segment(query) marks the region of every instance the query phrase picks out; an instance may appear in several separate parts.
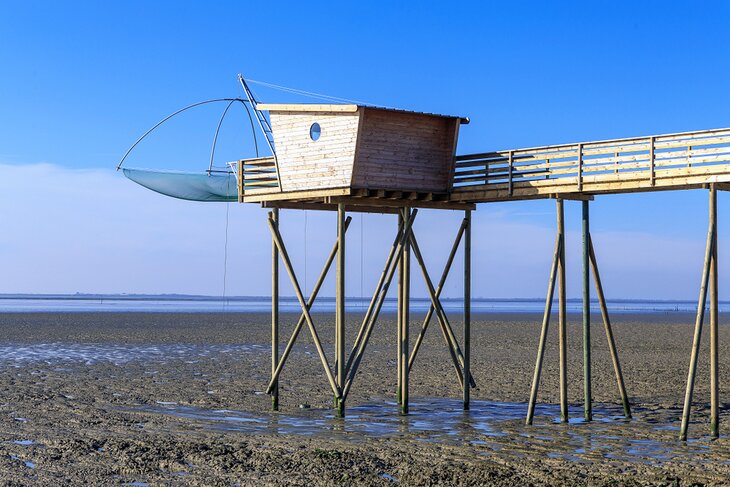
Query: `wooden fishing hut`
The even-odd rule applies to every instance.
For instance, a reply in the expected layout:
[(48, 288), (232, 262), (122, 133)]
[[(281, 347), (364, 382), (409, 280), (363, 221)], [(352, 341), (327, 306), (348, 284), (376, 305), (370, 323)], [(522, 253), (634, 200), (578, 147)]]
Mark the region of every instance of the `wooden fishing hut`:
[[(686, 437), (708, 286), (710, 300), (711, 435), (719, 435), (717, 241), (717, 191), (730, 189), (730, 129), (724, 129), (456, 155), (459, 127), (469, 121), (465, 118), (350, 104), (259, 104), (256, 109), (269, 112), (270, 126), (266, 127), (274, 156), (238, 161), (238, 198), (242, 203), (257, 203), (272, 210), (267, 217), (272, 236), (272, 375), (267, 391), (278, 409), (278, 377), (303, 326), (309, 328), (334, 396), (338, 415), (344, 415), (345, 403), (392, 280), (398, 271), (398, 401), (402, 413), (408, 413), (408, 376), (428, 325), (435, 313), (463, 392), (464, 409), (469, 408), (470, 390), (475, 384), (470, 371), (471, 212), (481, 203), (551, 198), (556, 200), (557, 233), (526, 423), (532, 424), (556, 283), (558, 288), (558, 323), (561, 420), (568, 421), (566, 323), (564, 200), (579, 200), (582, 205), (584, 414), (586, 421), (592, 420), (590, 308), (590, 276), (592, 272), (625, 416), (631, 413), (601, 282), (589, 222), (589, 204), (595, 195), (687, 189), (709, 189), (709, 227), (680, 437)], [(345, 341), (345, 235), (349, 222), (348, 212), (396, 213), (398, 221), (391, 250), (349, 355)], [(310, 296), (305, 298), (279, 231), (279, 209), (333, 210), (337, 212), (337, 239)], [(424, 264), (412, 226), (419, 207), (465, 212), (439, 283), (435, 286)], [(332, 264), (336, 260), (336, 326), (334, 370), (330, 365), (309, 311)], [(458, 248), (464, 242), (464, 314), (461, 344), (438, 298)], [(279, 357), (279, 263), (281, 259), (302, 308), (301, 318)], [(409, 334), (409, 300), (411, 253), (421, 269), (432, 304), (411, 349)]]

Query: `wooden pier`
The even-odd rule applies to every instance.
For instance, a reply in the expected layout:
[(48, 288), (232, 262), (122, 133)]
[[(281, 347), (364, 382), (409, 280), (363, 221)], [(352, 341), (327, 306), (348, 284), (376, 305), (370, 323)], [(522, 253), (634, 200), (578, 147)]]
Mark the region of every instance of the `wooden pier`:
[[(460, 126), (470, 121), (466, 118), (356, 105), (258, 105), (258, 109), (268, 111), (276, 149), (273, 156), (237, 161), (238, 201), (271, 208), (268, 221), (272, 236), (272, 376), (268, 389), (278, 409), (278, 377), (304, 324), (308, 325), (333, 394), (337, 415), (344, 416), (346, 402), (386, 296), (397, 270), (398, 326), (396, 394), (401, 413), (408, 413), (408, 377), (429, 324), (435, 314), (455, 371), (455, 378), (462, 388), (464, 409), (469, 408), (470, 388), (476, 386), (470, 370), (471, 214), (478, 204), (533, 199), (556, 199), (557, 233), (526, 423), (532, 425), (556, 284), (558, 289), (558, 320), (561, 421), (568, 421), (564, 200), (580, 200), (582, 209), (584, 420), (592, 420), (590, 279), (593, 275), (608, 346), (612, 359), (620, 398), (627, 418), (632, 415), (599, 272), (596, 249), (590, 233), (589, 203), (597, 195), (669, 190), (706, 189), (710, 193), (709, 230), (680, 438), (686, 439), (708, 284), (710, 293), (711, 435), (719, 436), (717, 253), (716, 191), (730, 188), (730, 129), (722, 129), (455, 155)], [(345, 238), (350, 212), (390, 213), (397, 215), (392, 246), (349, 355), (345, 341)], [(309, 298), (303, 295), (279, 230), (281, 209), (336, 210), (337, 239)], [(444, 270), (436, 287), (424, 262), (412, 225), (420, 208), (464, 211), (464, 218), (456, 236)], [(334, 363), (331, 367), (309, 311), (335, 258), (337, 278), (336, 333)], [(464, 247), (464, 305), (461, 343), (439, 299), (459, 245)], [(279, 259), (284, 264), (302, 309), (302, 315), (280, 358), (279, 353), (278, 304)], [(411, 348), (409, 300), (412, 256), (421, 271), (432, 304)]]

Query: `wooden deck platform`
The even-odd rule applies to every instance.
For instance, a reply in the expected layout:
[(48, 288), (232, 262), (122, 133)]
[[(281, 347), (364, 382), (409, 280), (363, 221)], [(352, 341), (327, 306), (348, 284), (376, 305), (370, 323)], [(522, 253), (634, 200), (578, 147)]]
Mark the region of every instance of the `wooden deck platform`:
[(345, 203), (350, 211), (393, 212), (402, 207), (450, 209), (456, 210), (473, 209), (479, 203), (533, 199), (559, 198), (566, 199), (590, 199), (593, 195), (634, 192), (701, 188), (716, 183), (720, 189), (730, 188), (730, 128), (691, 132), (497, 151), (456, 156), (450, 191), (441, 193), (390, 189), (362, 189), (346, 186), (334, 188), (294, 191), (280, 191), (273, 157), (239, 161), (239, 202), (260, 203), (265, 207), (335, 210), (338, 203)]

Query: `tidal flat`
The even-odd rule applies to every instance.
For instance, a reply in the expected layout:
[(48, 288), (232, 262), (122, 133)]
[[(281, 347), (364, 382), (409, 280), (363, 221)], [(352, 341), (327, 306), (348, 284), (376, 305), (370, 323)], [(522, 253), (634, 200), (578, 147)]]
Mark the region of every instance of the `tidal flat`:
[[(580, 315), (570, 315), (568, 331), (570, 423), (558, 423), (558, 361), (556, 320), (551, 324), (534, 426), (524, 425), (541, 319), (539, 314), (477, 314), (472, 319), (472, 371), (476, 382), (470, 411), (462, 411), (457, 379), (437, 323), (432, 323), (410, 376), (410, 415), (400, 417), (395, 403), (396, 373), (395, 315), (383, 315), (373, 334), (347, 404), (346, 419), (335, 418), (331, 392), (306, 326), (283, 372), (280, 385), (280, 412), (271, 412), (271, 398), (264, 393), (271, 370), (269, 315), (254, 313), (0, 313), (0, 481), (4, 485), (516, 485), (727, 485), (730, 481), (730, 413), (728, 395), (730, 329), (727, 315), (721, 315), (720, 338), (721, 439), (709, 440), (709, 378), (708, 333), (704, 333), (688, 443), (677, 439), (695, 317), (686, 313), (614, 314), (614, 332), (633, 409), (633, 420), (624, 419), (600, 317), (593, 318), (594, 422), (582, 422), (582, 361)], [(313, 314), (318, 331), (333, 361), (334, 314)], [(283, 314), (281, 330), (282, 348), (299, 315)], [(357, 313), (348, 314), (347, 343), (353, 342), (359, 323)], [(451, 316), (453, 326), (460, 336), (460, 316)], [(421, 326), (414, 312), (412, 338)]]

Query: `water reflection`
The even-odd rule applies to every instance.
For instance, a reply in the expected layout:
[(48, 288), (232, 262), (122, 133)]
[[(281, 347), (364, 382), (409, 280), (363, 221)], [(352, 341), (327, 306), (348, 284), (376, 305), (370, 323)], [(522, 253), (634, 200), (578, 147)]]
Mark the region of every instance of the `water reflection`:
[[(250, 412), (226, 410), (212, 410), (190, 406), (157, 404), (142, 406), (134, 409), (184, 418), (200, 428), (260, 435), (288, 435), (341, 439), (354, 442), (362, 442), (374, 439), (399, 439), (447, 444), (470, 445), (486, 456), (502, 450), (512, 456), (523, 457), (537, 454), (549, 458), (581, 462), (608, 460), (653, 463), (675, 460), (699, 461), (698, 455), (710, 452), (711, 443), (697, 439), (686, 444), (676, 441), (676, 421), (678, 410), (671, 408), (634, 408), (634, 420), (625, 420), (619, 405), (597, 405), (594, 410), (594, 421), (586, 424), (582, 419), (582, 409), (579, 405), (569, 408), (570, 417), (577, 418), (566, 425), (555, 422), (559, 414), (559, 406), (541, 404), (536, 407), (535, 425), (524, 427), (526, 404), (483, 401), (473, 401), (469, 411), (462, 411), (460, 401), (444, 399), (422, 399), (411, 403), (409, 416), (400, 416), (395, 402), (350, 406), (344, 420), (336, 417), (331, 410), (305, 409), (294, 414), (272, 413), (255, 414)], [(701, 461), (718, 461), (709, 456)], [(728, 448), (717, 443), (715, 449)]]

